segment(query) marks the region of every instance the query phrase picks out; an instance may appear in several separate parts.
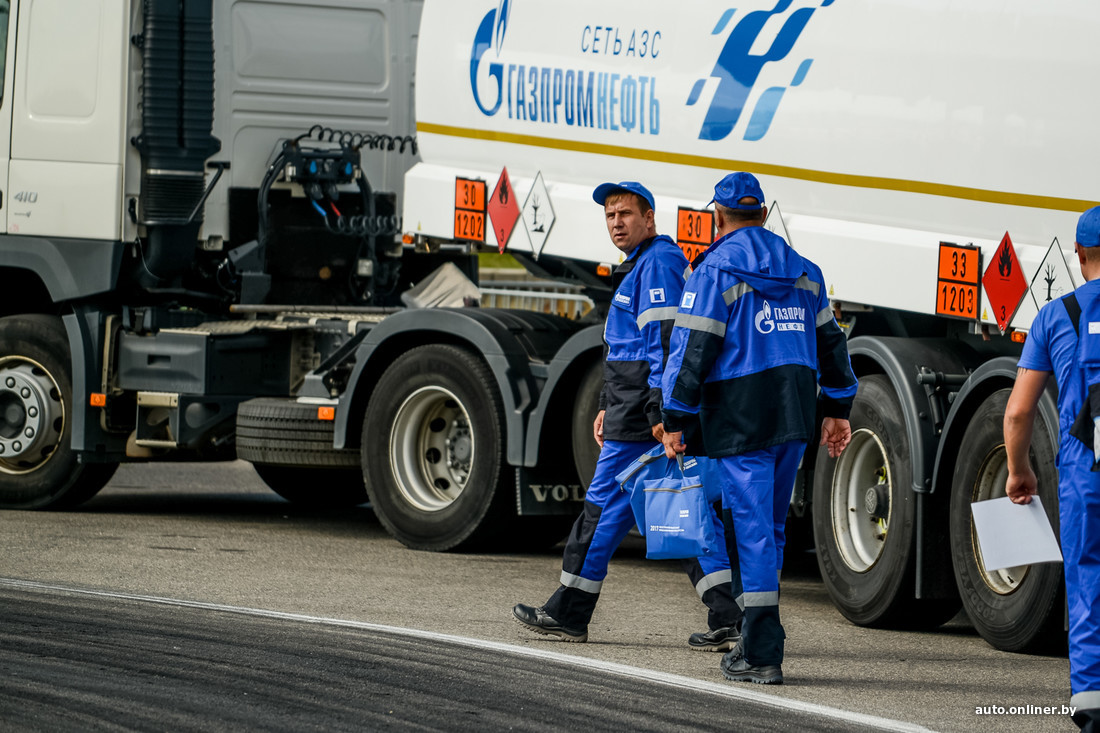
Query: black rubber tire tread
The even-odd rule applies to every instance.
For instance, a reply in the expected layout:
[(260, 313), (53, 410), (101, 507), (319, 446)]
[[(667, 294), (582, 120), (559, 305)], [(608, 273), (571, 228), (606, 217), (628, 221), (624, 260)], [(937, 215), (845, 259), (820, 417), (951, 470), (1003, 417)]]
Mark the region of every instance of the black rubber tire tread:
[(80, 463), (71, 447), (73, 405), (71, 357), (66, 329), (60, 318), (37, 313), (0, 318), (0, 356), (24, 356), (41, 364), (52, 377), (60, 389), (66, 416), (59, 445), (45, 463), (31, 473), (17, 475), (0, 471), (0, 509), (65, 509), (79, 505), (94, 496), (111, 479), (119, 463)]
[[(1010, 593), (1002, 595), (993, 591), (982, 577), (972, 539), (972, 515), (973, 487), (986, 459), (998, 451), (1003, 452), (1004, 439), (1002, 425), (1010, 389), (994, 392), (978, 407), (959, 445), (959, 455), (952, 486), (950, 526), (951, 550), (955, 577), (964, 607), (976, 629), (987, 642), (998, 649), (1011, 652), (1056, 653), (1064, 650), (1066, 643), (1064, 624), (1065, 592), (1063, 566), (1059, 563), (1045, 563), (1030, 566), (1018, 586)], [(1044, 509), (1056, 532), (1059, 525), (1058, 500), (1057, 446), (1052, 444), (1043, 418), (1038, 415), (1034, 429), (1030, 458), (1038, 479), (1039, 493)]]
[[(485, 363), (467, 349), (441, 344), (419, 346), (399, 356), (385, 371), (375, 387), (364, 418), (361, 453), (368, 494), (376, 516), (391, 535), (409, 548), (434, 551), (510, 549), (515, 540), (516, 524), (515, 470), (504, 461), (505, 424), (501, 399), (494, 376)], [(411, 393), (427, 385), (447, 388), (464, 406), (471, 420), (471, 430), (478, 440), (467, 486), (453, 503), (437, 511), (424, 511), (410, 504), (402, 495), (390, 464), (389, 449), (394, 440), (393, 429), (397, 411)]]
[(593, 423), (599, 411), (599, 396), (603, 386), (603, 363), (597, 361), (585, 371), (578, 386), (572, 419), (572, 441), (574, 462), (578, 476), (583, 486), (587, 489), (594, 475), (600, 449), (593, 436)]
[(850, 621), (861, 626), (904, 629), (933, 628), (952, 618), (959, 609), (959, 600), (915, 599), (916, 531), (916, 496), (910, 486), (910, 451), (900, 403), (888, 378), (880, 374), (861, 377), (850, 418), (852, 432), (865, 427), (871, 429), (883, 443), (891, 469), (891, 516), (883, 551), (874, 564), (863, 572), (857, 572), (845, 563), (834, 538), (831, 511), (832, 480), (837, 461), (824, 450), (818, 451), (815, 467), (813, 506), (814, 535), (819, 568), (825, 585), (835, 606)]
[(334, 422), (317, 420), (317, 405), (297, 402), (291, 399), (263, 397), (246, 401), (238, 405), (236, 443), (238, 457), (251, 463), (281, 466), (344, 468), (358, 468), (360, 464), (358, 450), (338, 450), (333, 447)]
[(278, 466), (257, 463), (253, 465), (258, 475), (271, 490), (286, 500), (303, 507), (318, 509), (336, 509), (357, 506), (368, 501), (361, 471), (357, 469), (323, 469), (312, 467)]

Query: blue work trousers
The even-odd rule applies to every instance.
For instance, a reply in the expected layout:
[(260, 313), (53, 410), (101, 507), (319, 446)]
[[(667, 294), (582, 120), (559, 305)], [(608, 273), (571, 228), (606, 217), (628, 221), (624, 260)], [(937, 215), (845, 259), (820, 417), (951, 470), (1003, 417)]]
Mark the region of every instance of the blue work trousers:
[(1075, 460), (1068, 456), (1059, 464), (1059, 504), (1061, 547), (1063, 552), (1069, 622), (1069, 652), (1071, 691), (1072, 695), (1070, 705), (1080, 710), (1100, 711), (1100, 473), (1090, 471), (1091, 457)]
[[(574, 524), (567, 541), (562, 564), (561, 585), (544, 605), (545, 611), (560, 623), (575, 628), (587, 625), (592, 615), (613, 554), (635, 523), (628, 492), (624, 491), (615, 477), (643, 454), (657, 445), (656, 441), (604, 441), (592, 481), (586, 494), (583, 511)], [(713, 629), (737, 625), (742, 612), (731, 593), (729, 559), (722, 552), (710, 556), (685, 560), (682, 564), (698, 594), (708, 609), (708, 625)], [(719, 522), (715, 515), (716, 529)]]
[(712, 460), (712, 473), (721, 485), (727, 549), (733, 571), (733, 593), (743, 592), (744, 620), (742, 630), (743, 648), (746, 661), (755, 666), (782, 664), (785, 634), (779, 618), (779, 576), (782, 566), (785, 541), (785, 525), (796, 475), (806, 444), (802, 441), (790, 441), (776, 446)]

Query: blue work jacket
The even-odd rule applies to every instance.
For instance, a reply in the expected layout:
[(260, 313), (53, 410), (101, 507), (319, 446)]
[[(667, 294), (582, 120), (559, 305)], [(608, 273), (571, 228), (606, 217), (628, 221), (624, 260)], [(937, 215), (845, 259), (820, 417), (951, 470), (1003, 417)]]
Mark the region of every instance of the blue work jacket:
[(617, 267), (613, 274), (614, 293), (604, 330), (605, 352), (604, 386), (600, 396), (600, 408), (605, 410), (604, 439), (627, 441), (651, 439), (651, 426), (661, 423), (661, 383), (664, 367), (669, 351), (669, 340), (688, 269), (688, 262), (679, 247), (668, 236), (658, 235), (639, 244), (626, 260)]
[(814, 436), (818, 387), (825, 417), (847, 418), (857, 389), (846, 346), (846, 340), (833, 315), (820, 269), (789, 247), (782, 238), (761, 227), (745, 227), (723, 237), (710, 247), (686, 284), (671, 337), (671, 352), (663, 379), (663, 402), (665, 430), (680, 431), (694, 414), (699, 416), (708, 457), (720, 457), (739, 454), (795, 440), (808, 441)]

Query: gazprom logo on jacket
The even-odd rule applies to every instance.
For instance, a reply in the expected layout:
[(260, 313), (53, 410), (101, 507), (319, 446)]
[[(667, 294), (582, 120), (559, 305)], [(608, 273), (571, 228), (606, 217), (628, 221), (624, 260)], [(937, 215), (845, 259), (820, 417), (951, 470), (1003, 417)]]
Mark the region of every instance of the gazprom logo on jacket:
[(754, 320), (756, 329), (762, 334), (768, 334), (774, 331), (787, 332), (805, 332), (805, 318), (806, 310), (802, 307), (783, 307), (774, 309), (765, 299), (761, 308), (757, 313)]
[[(751, 53), (766, 24), (775, 16), (785, 15), (794, 0), (778, 0), (773, 10), (746, 12), (731, 30), (709, 77), (697, 80), (688, 97), (686, 105), (691, 106), (698, 102), (708, 79), (717, 79), (718, 85), (700, 130), (699, 139), (715, 141), (725, 139), (736, 127), (765, 65), (785, 61), (817, 8), (799, 8), (788, 15), (771, 45), (761, 53)], [(742, 138), (747, 141), (761, 140), (768, 131), (787, 87), (774, 85), (760, 93)], [(813, 59), (808, 58), (801, 61), (794, 70), (789, 87), (799, 87), (809, 71)], [(722, 34), (736, 14), (736, 9), (726, 9), (711, 34)], [(834, 0), (821, 0), (820, 8), (830, 6)]]

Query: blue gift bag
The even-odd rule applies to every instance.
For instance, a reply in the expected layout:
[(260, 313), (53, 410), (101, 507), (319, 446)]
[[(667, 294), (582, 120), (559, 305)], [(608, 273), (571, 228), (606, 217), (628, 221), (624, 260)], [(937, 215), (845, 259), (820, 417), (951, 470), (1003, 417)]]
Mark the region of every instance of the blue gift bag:
[(636, 485), (631, 502), (637, 518), (640, 505), (644, 505), (644, 519), (639, 518), (639, 528), (645, 536), (647, 547), (647, 559), (691, 558), (712, 554), (716, 544), (716, 536), (711, 518), (712, 510), (700, 477), (684, 475), (683, 459), (677, 456), (675, 473), (661, 478), (645, 480)]

